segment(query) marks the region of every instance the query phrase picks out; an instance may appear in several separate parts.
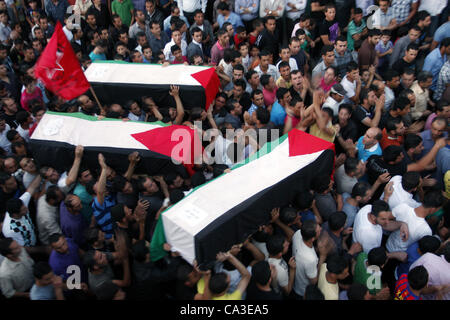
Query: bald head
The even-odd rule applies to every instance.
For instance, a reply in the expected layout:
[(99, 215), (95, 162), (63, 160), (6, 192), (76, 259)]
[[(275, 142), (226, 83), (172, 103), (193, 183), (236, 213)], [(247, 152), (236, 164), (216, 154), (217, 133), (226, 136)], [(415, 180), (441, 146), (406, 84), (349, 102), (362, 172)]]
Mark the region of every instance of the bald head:
[(18, 170), (18, 168), (17, 163), (15, 159), (11, 157), (9, 157), (4, 160), (4, 171), (9, 174), (12, 174)]
[(367, 130), (363, 138), (363, 143), (365, 147), (365, 149), (368, 149), (372, 147), (377, 144), (380, 139), (381, 141), (382, 135), (382, 133), (380, 129), (376, 127), (372, 127)]

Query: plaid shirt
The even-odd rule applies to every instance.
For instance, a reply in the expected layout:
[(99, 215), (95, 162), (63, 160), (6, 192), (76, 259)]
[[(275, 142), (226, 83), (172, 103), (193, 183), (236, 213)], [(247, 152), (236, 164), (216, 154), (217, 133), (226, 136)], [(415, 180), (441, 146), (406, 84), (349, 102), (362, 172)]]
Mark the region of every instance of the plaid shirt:
[(385, 14), (381, 9), (379, 9), (377, 10), (374, 15), (377, 18), (379, 18), (379, 23), (375, 23), (372, 25), (379, 27), (388, 27), (392, 19), (394, 19), (397, 17), (394, 15), (394, 11), (390, 6)]
[(411, 7), (412, 4), (418, 2), (418, 0), (393, 0), (391, 6), (393, 10), (395, 18), (397, 23), (400, 23), (406, 20), (409, 15)]
[(434, 94), (434, 99), (437, 101), (441, 99), (442, 95), (444, 92), (448, 83), (450, 83), (450, 60), (448, 60), (443, 66), (439, 74), (439, 76), (436, 90)]
[(343, 56), (339, 55), (334, 49), (335, 57), (335, 61), (334, 65), (337, 69), (338, 74), (342, 79), (346, 74), (347, 70), (346, 70), (348, 63), (353, 62), (351, 61), (355, 62), (352, 55), (348, 50), (345, 52)]

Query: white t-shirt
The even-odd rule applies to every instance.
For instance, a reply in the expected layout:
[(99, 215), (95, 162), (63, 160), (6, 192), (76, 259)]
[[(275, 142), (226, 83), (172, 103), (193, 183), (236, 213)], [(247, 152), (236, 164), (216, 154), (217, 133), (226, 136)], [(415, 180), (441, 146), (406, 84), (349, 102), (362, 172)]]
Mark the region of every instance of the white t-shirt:
[(369, 221), (368, 216), (372, 209), (372, 205), (367, 205), (360, 209), (355, 218), (353, 229), (353, 242), (357, 242), (361, 244), (365, 253), (369, 253), (371, 249), (381, 246), (383, 231), (380, 225), (375, 225)]
[(306, 287), (310, 284), (310, 279), (313, 279), (317, 277), (318, 272), (317, 268), (319, 259), (314, 249), (307, 246), (304, 242), (302, 238), (301, 231), (299, 230), (295, 232), (295, 233), (292, 239), (292, 253), (295, 258), (296, 264), (296, 270), (294, 284), (293, 289), (297, 295), (304, 296)]
[[(389, 207), (390, 205), (391, 210), (396, 207), (400, 204), (404, 203), (411, 207), (416, 208), (418, 207), (422, 204), (413, 199), (413, 195), (410, 193), (404, 190), (401, 183), (402, 181), (402, 176), (398, 175), (393, 177), (389, 182), (393, 182), (393, 188), (394, 190), (388, 201)], [(383, 193), (380, 199), (384, 199), (384, 191)]]
[(423, 237), (427, 235), (432, 235), (431, 229), (425, 219), (417, 216), (415, 212), (413, 207), (408, 206), (405, 202), (392, 209), (392, 213), (396, 220), (404, 222), (408, 225), (409, 232), (409, 236), (407, 241), (403, 241), (400, 234), (400, 230), (393, 231), (389, 237), (386, 244), (386, 247), (389, 252), (406, 251), (409, 246), (413, 243), (419, 240)]
[[(2, 232), (5, 237), (9, 237), (16, 241), (19, 245), (24, 246), (25, 244), (24, 238), (20, 232), (14, 232), (11, 228), (11, 219), (10, 215), (7, 211), (6, 213), (3, 221)], [(29, 192), (25, 192), (19, 199), (22, 201), (24, 205), (28, 208), (28, 205), (31, 199), (31, 195)], [(28, 221), (25, 216), (22, 216), (18, 221), (23, 224), (26, 228), (28, 230), (33, 230), (33, 226), (28, 223)], [(35, 246), (35, 243), (31, 244)], [(28, 212), (27, 215), (29, 214)]]
[(266, 262), (268, 260), (269, 254), (267, 249), (266, 244), (265, 242), (259, 242), (253, 239), (252, 240), (252, 244), (254, 245), (264, 254)]
[(351, 194), (354, 186), (358, 181), (358, 179), (357, 178), (348, 176), (345, 172), (345, 167), (346, 166), (342, 165), (337, 168), (337, 169), (335, 173), (335, 179), (337, 186), (337, 192), (340, 194), (347, 193)]
[(284, 287), (288, 286), (289, 282), (289, 267), (285, 260), (282, 257), (281, 259), (269, 258), (268, 263), (275, 266), (277, 273), (277, 280), (273, 287), (275, 291), (279, 293), (280, 292), (282, 291), (282, 287)]
[(323, 108), (327, 107), (333, 110), (333, 115), (338, 117), (339, 107), (344, 101), (343, 99), (341, 102), (338, 102), (330, 96), (326, 99), (326, 100), (322, 107)]
[(340, 84), (341, 84), (346, 91), (345, 99), (342, 101), (345, 101), (350, 102), (350, 98), (354, 97), (355, 95), (356, 85), (356, 81), (350, 82), (347, 78), (347, 74), (342, 80)]
[(5, 125), (5, 129), (1, 132), (0, 133), (0, 147), (4, 149), (7, 153), (8, 155), (11, 154), (11, 142), (7, 139), (6, 135), (9, 130), (10, 130), (10, 126), (6, 123)]
[(29, 131), (29, 129), (24, 129), (19, 125), (16, 129), (20, 136), (27, 142), (31, 141), (30, 140)]
[[(298, 70), (298, 66), (296, 60), (293, 58), (289, 58), (289, 64), (291, 72), (295, 70)], [(279, 65), (282, 61), (281, 59), (276, 65), (277, 73), (277, 77), (278, 79), (281, 75), (279, 71)]]

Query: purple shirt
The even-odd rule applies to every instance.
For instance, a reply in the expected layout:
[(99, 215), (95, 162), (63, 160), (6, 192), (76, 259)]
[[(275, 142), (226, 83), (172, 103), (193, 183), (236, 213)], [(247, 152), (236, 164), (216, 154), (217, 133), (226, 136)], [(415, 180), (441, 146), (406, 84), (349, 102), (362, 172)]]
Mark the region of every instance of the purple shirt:
[[(49, 263), (55, 275), (61, 276), (65, 282), (69, 276), (73, 274), (73, 271), (67, 273), (67, 268), (72, 265), (78, 265), (82, 271), (83, 267), (78, 253), (78, 247), (76, 243), (70, 238), (66, 238), (68, 246), (68, 252), (65, 254), (61, 254), (52, 249), (49, 259)], [(81, 281), (86, 283), (86, 279), (84, 276), (85, 272), (81, 271), (82, 277)]]
[(79, 246), (83, 245), (84, 241), (84, 233), (86, 229), (86, 223), (81, 213), (74, 215), (69, 212), (65, 205), (63, 201), (60, 206), (60, 224), (62, 232), (66, 237), (71, 238)]

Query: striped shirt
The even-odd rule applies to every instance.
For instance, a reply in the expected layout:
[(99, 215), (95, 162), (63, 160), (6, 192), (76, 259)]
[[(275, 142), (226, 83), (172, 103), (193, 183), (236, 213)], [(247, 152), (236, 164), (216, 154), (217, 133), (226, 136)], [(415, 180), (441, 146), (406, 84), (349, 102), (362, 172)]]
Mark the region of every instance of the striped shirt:
[(408, 281), (407, 274), (405, 273), (401, 275), (396, 284), (395, 291), (395, 295), (394, 300), (422, 300), (422, 298), (418, 296), (415, 295), (410, 289)]
[(106, 196), (101, 206), (96, 196), (92, 204), (93, 213), (98, 225), (105, 234), (105, 239), (111, 239), (114, 232), (113, 227), (113, 223), (110, 210), (116, 203), (116, 199), (112, 196)]

